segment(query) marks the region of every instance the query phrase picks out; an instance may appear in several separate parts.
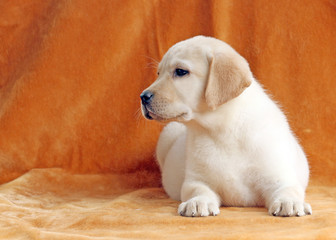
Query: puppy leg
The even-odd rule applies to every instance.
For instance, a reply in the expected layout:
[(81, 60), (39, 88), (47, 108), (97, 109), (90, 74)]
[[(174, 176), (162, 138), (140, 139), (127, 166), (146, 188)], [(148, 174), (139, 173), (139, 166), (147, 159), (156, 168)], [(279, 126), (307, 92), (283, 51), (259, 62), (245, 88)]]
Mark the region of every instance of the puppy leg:
[(304, 190), (299, 186), (294, 187), (284, 187), (277, 190), (273, 193), (269, 202), (268, 207), (268, 211), (270, 215), (277, 216), (287, 217), (294, 216), (298, 216), (311, 215), (312, 211), (311, 206), (307, 203), (304, 202)]
[(305, 190), (308, 182), (309, 172), (307, 161), (302, 150), (293, 136), (285, 132), (285, 128), (283, 131), (264, 139), (264, 141), (269, 143), (259, 150), (259, 156), (263, 165), (260, 165), (258, 174), (264, 180), (259, 182), (260, 187), (265, 199), (266, 206), (268, 209), (270, 215), (277, 216), (302, 216), (312, 214), (312, 211), (310, 205), (304, 202)]
[(183, 124), (176, 122), (172, 122), (166, 125), (160, 135), (156, 151), (156, 156), (161, 170), (162, 176), (162, 181), (163, 187), (171, 199), (177, 200), (181, 200), (181, 190), (184, 179), (185, 165), (185, 155), (186, 133), (186, 128)]
[(179, 205), (178, 212), (181, 216), (192, 217), (198, 217), (211, 216), (209, 215), (215, 216), (220, 213), (219, 207), (220, 205), (220, 201), (218, 195), (202, 182), (186, 181), (183, 185), (182, 190), (182, 194), (181, 192), (183, 202)]
[(158, 140), (157, 146), (156, 149), (156, 157), (160, 167), (161, 171), (164, 165), (166, 157), (173, 145), (180, 136), (186, 134), (186, 128), (183, 124), (176, 122), (172, 122), (168, 124), (167, 124), (162, 131)]

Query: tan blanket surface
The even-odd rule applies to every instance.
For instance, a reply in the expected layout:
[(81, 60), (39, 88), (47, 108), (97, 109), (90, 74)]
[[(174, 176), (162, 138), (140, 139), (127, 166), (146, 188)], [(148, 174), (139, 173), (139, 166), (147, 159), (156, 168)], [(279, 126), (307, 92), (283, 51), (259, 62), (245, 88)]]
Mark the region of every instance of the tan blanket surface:
[[(283, 218), (270, 217), (265, 208), (221, 208), (221, 213), (218, 217), (196, 218), (188, 218), (177, 216), (177, 210), (178, 202), (169, 199), (161, 188), (149, 188), (145, 186), (155, 185), (154, 179), (145, 181), (146, 172), (119, 176), (113, 175), (74, 175), (59, 169), (36, 169), (17, 179), (0, 187), (0, 224), (1, 230), (0, 235), (1, 239), (127, 239), (131, 238), (146, 239), (270, 239), (335, 239), (336, 205), (336, 187), (314, 186), (309, 187), (307, 200), (311, 203), (314, 209), (314, 215), (305, 217)], [(135, 189), (125, 185), (125, 182), (139, 184), (140, 189)]]
[[(0, 2), (0, 185), (0, 239), (116, 239), (120, 238), (169, 239), (335, 239), (336, 225), (336, 116), (336, 4), (334, 0), (299, 1), (237, 0), (192, 0), (188, 1), (172, 0), (13, 0)], [(162, 124), (143, 120), (139, 110), (139, 95), (156, 77), (155, 65), (172, 44), (199, 34), (217, 37), (229, 43), (247, 59), (255, 76), (281, 105), (289, 119), (291, 125), (308, 155), (311, 172), (311, 180), (307, 193), (307, 200), (312, 206), (314, 215), (301, 218), (277, 218), (268, 216), (264, 208), (222, 208), (220, 216), (197, 219), (180, 217), (175, 213), (179, 203), (168, 199), (160, 186), (160, 174), (154, 158), (155, 146)]]

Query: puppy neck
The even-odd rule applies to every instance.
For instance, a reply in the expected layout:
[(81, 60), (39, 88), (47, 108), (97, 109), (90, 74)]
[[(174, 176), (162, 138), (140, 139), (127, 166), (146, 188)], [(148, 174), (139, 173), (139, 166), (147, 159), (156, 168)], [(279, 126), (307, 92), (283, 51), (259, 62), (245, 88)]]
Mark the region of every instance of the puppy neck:
[(202, 129), (206, 131), (213, 131), (220, 132), (238, 125), (245, 119), (244, 115), (249, 114), (253, 107), (251, 101), (253, 95), (253, 92), (258, 91), (258, 87), (255, 81), (253, 81), (250, 87), (247, 88), (243, 93), (220, 106), (214, 110), (209, 109), (199, 112), (193, 112), (193, 118), (189, 121), (184, 124), (191, 129)]

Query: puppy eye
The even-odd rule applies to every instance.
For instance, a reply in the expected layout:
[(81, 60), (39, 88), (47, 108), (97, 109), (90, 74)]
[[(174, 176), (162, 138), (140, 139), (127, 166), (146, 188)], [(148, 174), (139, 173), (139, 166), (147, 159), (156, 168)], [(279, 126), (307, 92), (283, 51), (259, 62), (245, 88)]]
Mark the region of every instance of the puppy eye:
[(175, 70), (174, 75), (180, 77), (184, 76), (190, 73), (189, 72), (189, 71), (182, 69), (178, 68), (176, 69)]

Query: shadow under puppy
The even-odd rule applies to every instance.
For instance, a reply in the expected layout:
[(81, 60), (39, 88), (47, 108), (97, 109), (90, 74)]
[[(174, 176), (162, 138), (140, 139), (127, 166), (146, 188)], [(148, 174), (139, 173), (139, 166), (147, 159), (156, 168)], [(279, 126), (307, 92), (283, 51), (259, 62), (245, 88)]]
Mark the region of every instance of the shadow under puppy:
[(240, 206), (244, 207), (265, 206), (270, 214), (276, 216), (302, 216), (312, 213), (310, 205), (304, 202), (305, 192), (308, 183), (309, 171), (307, 160), (302, 149), (291, 131), (285, 116), (274, 102), (269, 98), (260, 85), (253, 77), (246, 60), (227, 44), (215, 38), (198, 36), (178, 43), (169, 49), (158, 66), (158, 79), (141, 94), (142, 112), (147, 119), (169, 122), (162, 131), (157, 146), (157, 158), (162, 174), (163, 187), (171, 198), (182, 201), (177, 212), (184, 217), (219, 215), (219, 206)]

